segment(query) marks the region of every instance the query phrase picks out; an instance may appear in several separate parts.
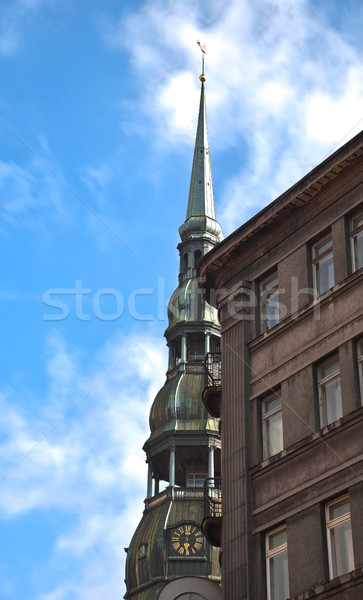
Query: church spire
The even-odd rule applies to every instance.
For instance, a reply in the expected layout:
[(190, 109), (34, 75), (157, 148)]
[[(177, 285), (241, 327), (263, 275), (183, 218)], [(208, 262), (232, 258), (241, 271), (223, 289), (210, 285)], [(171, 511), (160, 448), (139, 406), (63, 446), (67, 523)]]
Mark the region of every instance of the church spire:
[(205, 94), (204, 83), (202, 80), (198, 122), (193, 162), (186, 218), (204, 215), (216, 220), (215, 211), (213, 185), (211, 165), (209, 149), (206, 112)]
[[(202, 531), (204, 512), (203, 486), (206, 478), (220, 478), (221, 451), (218, 421), (207, 413), (202, 401), (202, 395), (205, 384), (204, 365), (206, 354), (220, 351), (220, 326), (216, 312), (203, 298), (198, 284), (197, 263), (221, 238), (221, 230), (215, 218), (215, 213), (205, 111), (204, 86), (204, 72), (201, 77), (202, 87), (195, 149), (187, 215), (186, 221), (179, 230), (182, 239), (178, 246), (180, 257), (180, 269), (178, 286), (171, 296), (168, 306), (168, 327), (165, 333), (169, 350), (169, 360), (165, 383), (156, 396), (150, 411), (150, 434), (144, 445), (148, 465), (147, 494), (143, 516), (127, 550), (126, 573), (127, 592), (124, 597), (130, 600), (172, 600), (195, 597), (221, 600), (220, 575), (218, 548), (210, 546)], [(159, 489), (159, 482), (166, 482), (166, 489)]]
[(205, 93), (204, 54), (206, 49), (197, 41), (203, 52), (202, 73), (200, 76), (201, 89), (198, 122), (193, 160), (186, 219), (179, 231), (182, 240), (198, 237), (207, 237), (216, 243), (222, 239), (221, 228), (216, 220), (212, 173), (209, 146), (207, 124)]

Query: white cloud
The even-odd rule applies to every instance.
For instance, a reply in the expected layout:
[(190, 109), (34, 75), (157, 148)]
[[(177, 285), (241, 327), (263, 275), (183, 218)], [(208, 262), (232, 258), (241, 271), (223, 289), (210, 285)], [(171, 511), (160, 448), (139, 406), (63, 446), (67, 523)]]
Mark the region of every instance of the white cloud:
[(61, 336), (54, 330), (49, 338), (47, 353), (48, 353), (48, 360), (45, 369), (50, 378), (50, 394), (52, 409), (53, 411), (56, 403), (55, 400), (61, 396), (60, 405), (62, 407), (65, 398), (71, 396), (76, 374), (77, 350), (69, 350)]
[(292, 90), (287, 86), (285, 86), (277, 82), (271, 81), (262, 87), (260, 94), (260, 100), (263, 105), (268, 104), (270, 105), (270, 109), (273, 110), (276, 106), (276, 111), (280, 111), (283, 104), (284, 106), (291, 96)]
[[(23, 227), (47, 242), (55, 231), (65, 231), (82, 222), (95, 243), (104, 251), (108, 252), (115, 234), (133, 251), (132, 247), (121, 233), (126, 228), (125, 223), (119, 216), (115, 216), (113, 208), (108, 207), (107, 186), (111, 176), (109, 168), (105, 166), (93, 167), (82, 167), (81, 182), (87, 186), (87, 191), (80, 182), (73, 187), (62, 173), (62, 169), (57, 164), (57, 160), (52, 157), (45, 142), (40, 141), (45, 153), (22, 161), (0, 161), (0, 193), (2, 200), (0, 207), (0, 233), (8, 234), (15, 228)], [(19, 298), (22, 294), (13, 292)], [(28, 293), (28, 299), (32, 299)]]
[[(196, 126), (195, 123), (195, 113), (198, 102), (199, 91), (195, 80), (190, 73), (182, 73), (174, 77), (171, 82), (161, 89), (159, 97), (157, 99), (159, 111), (168, 120), (169, 128), (171, 127), (177, 135), (189, 135), (190, 139), (194, 139)], [(176, 104), (174, 100), (176, 97), (181, 101)]]
[[(48, 338), (47, 363), (45, 367), (49, 377), (49, 388), (45, 397), (29, 409), (24, 407), (24, 389), (19, 399), (16, 390), (5, 389), (0, 398), (2, 414), (1, 426), (3, 435), (0, 447), (1, 482), (0, 511), (3, 517), (31, 514), (34, 509), (61, 510), (72, 516), (72, 524), (56, 538), (54, 559), (49, 558), (51, 569), (72, 557), (80, 564), (68, 582), (42, 597), (48, 599), (76, 597), (98, 598), (116, 596), (120, 591), (124, 554), (123, 548), (127, 546), (142, 512), (146, 486), (146, 465), (142, 446), (148, 435), (148, 415), (151, 402), (157, 390), (163, 383), (166, 357), (163, 341), (144, 331), (141, 335), (120, 336), (108, 342), (87, 366), (82, 361), (82, 356), (76, 348), (70, 348), (60, 336), (54, 334)], [(61, 390), (55, 404), (52, 398), (60, 384)]]
[(306, 0), (277, 0), (255, 3), (234, 0), (228, 3), (220, 2), (209, 3), (209, 8), (190, 2), (174, 2), (172, 6), (164, 2), (146, 2), (141, 12), (125, 15), (117, 22), (104, 29), (105, 40), (114, 47), (121, 47), (129, 52), (135, 74), (142, 83), (138, 109), (144, 111), (157, 125), (155, 141), (170, 151), (170, 145), (191, 144), (195, 134), (195, 123), (198, 106), (196, 95), (201, 58), (195, 41), (199, 38), (207, 45), (206, 63), (209, 134), (213, 157), (220, 150), (225, 152), (238, 146), (247, 148), (239, 170), (218, 188), (225, 190), (217, 202), (223, 207), (218, 213), (226, 234), (242, 223), (242, 219), (266, 205), (361, 128), (362, 102), (361, 51), (335, 30), (322, 8)]
[[(96, 367), (82, 368), (77, 351), (67, 349), (58, 336), (53, 336), (49, 352), (53, 351), (46, 368), (50, 378), (48, 394), (32, 413), (16, 410), (12, 394), (12, 405), (6, 398), (9, 392), (2, 395), (2, 410), (6, 417), (2, 427), (10, 432), (7, 440), (3, 442), (2, 465), (3, 474), (20, 462), (3, 480), (3, 492), (0, 501), (0, 508), (6, 514), (13, 514), (32, 509), (35, 505), (73, 507), (84, 505), (83, 484), (91, 484), (95, 493), (89, 500), (91, 504), (104, 496), (106, 489), (116, 485), (122, 486), (123, 496), (131, 494), (137, 481), (143, 480), (145, 468), (144, 457), (141, 448), (147, 434), (150, 403), (163, 378), (162, 357), (165, 361), (163, 341), (144, 334), (140, 336), (131, 336), (121, 342), (109, 344), (106, 351), (101, 351), (94, 359)], [(22, 494), (18, 502), (9, 502), (9, 497), (14, 494), (14, 488), (29, 488), (29, 494)], [(52, 397), (64, 378), (65, 384), (55, 403)], [(127, 465), (131, 478), (124, 478), (122, 474)], [(61, 491), (65, 481), (71, 486), (68, 490)], [(73, 418), (73, 410), (78, 419)]]
[(363, 120), (363, 83), (361, 69), (354, 66), (349, 69), (347, 75), (347, 84), (341, 95), (330, 96), (321, 90), (311, 97), (307, 109), (307, 131), (310, 138), (315, 139), (323, 144), (330, 143), (343, 142), (361, 131)]
[(14, 53), (18, 45), (20, 36), (19, 32), (16, 29), (12, 23), (8, 23), (5, 28), (4, 24), (0, 34), (0, 54), (6, 55), (10, 55)]
[(58, 224), (67, 223), (69, 216), (63, 200), (63, 185), (45, 166), (41, 164), (37, 158), (32, 158), (23, 165), (13, 162), (0, 161), (0, 193), (3, 199), (1, 203), (0, 214), (3, 228), (13, 225), (22, 225), (44, 233), (46, 230), (45, 223), (50, 220)]
[(84, 166), (81, 173), (81, 180), (87, 187), (89, 194), (92, 199), (92, 206), (96, 207), (97, 209), (104, 210), (107, 205), (107, 199), (108, 187), (111, 181), (115, 176), (110, 165), (101, 164), (96, 166)]
[(26, 29), (29, 31), (29, 20), (35, 19), (39, 16), (39, 11), (45, 4), (50, 5), (50, 0), (11, 0), (1, 7), (2, 15), (0, 29), (0, 54), (7, 56), (13, 55), (18, 49), (24, 37)]

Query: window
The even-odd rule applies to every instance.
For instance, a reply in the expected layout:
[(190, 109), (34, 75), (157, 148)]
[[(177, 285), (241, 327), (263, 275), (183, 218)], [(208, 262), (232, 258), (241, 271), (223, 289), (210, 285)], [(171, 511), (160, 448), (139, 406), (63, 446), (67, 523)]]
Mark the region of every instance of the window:
[(197, 290), (196, 294), (197, 306), (197, 312), (195, 316), (196, 320), (203, 320), (204, 316), (205, 302), (204, 298), (201, 292), (201, 290)]
[(334, 286), (334, 269), (333, 258), (332, 239), (330, 235), (329, 237), (325, 238), (313, 246), (314, 283), (314, 286), (316, 297), (318, 297)]
[(363, 340), (359, 340), (357, 344), (357, 353), (358, 363), (359, 379), (360, 395), (360, 399), (362, 406), (363, 404)]
[(363, 265), (363, 212), (360, 215), (352, 219), (351, 224), (351, 237), (352, 243), (353, 265), (353, 271), (360, 269)]
[(286, 600), (290, 595), (289, 589), (288, 568), (287, 545), (286, 527), (284, 526), (266, 535), (266, 563), (267, 585), (267, 596), (268, 600)]
[(202, 255), (202, 251), (200, 250), (195, 250), (194, 253), (194, 267), (197, 267), (197, 265)]
[(191, 300), (191, 294), (189, 293), (187, 293), (185, 299), (185, 312), (186, 318), (190, 318), (191, 316), (192, 303)]
[(320, 421), (320, 426), (324, 427), (332, 422), (336, 421), (342, 417), (342, 404), (339, 362), (338, 358), (334, 357), (320, 366), (318, 369), (318, 385), (319, 399)]
[(207, 476), (207, 473), (188, 473), (187, 476), (187, 487), (190, 488), (190, 487), (195, 488), (203, 488), (205, 480)]
[(147, 549), (147, 544), (143, 543), (138, 547), (138, 559), (141, 559), (146, 557)]
[(188, 266), (188, 255), (186, 252), (183, 256), (182, 263), (182, 272), (185, 273), (186, 273)]
[(213, 353), (219, 353), (220, 351), (220, 338), (215, 336), (211, 336), (210, 343), (210, 352)]
[(279, 311), (278, 288), (278, 279), (277, 274), (275, 274), (260, 284), (260, 295), (261, 317), (261, 331), (266, 332), (277, 324), (279, 323)]
[(263, 401), (262, 410), (263, 442), (263, 457), (265, 459), (278, 453), (283, 449), (283, 435), (282, 412), (282, 401), (280, 395), (275, 395)]
[(345, 496), (326, 505), (326, 515), (327, 537), (329, 568), (330, 580), (354, 569), (354, 562), (352, 536), (350, 514), (349, 497)]
[(204, 334), (187, 334), (187, 360), (191, 362), (202, 362), (205, 358), (205, 343)]

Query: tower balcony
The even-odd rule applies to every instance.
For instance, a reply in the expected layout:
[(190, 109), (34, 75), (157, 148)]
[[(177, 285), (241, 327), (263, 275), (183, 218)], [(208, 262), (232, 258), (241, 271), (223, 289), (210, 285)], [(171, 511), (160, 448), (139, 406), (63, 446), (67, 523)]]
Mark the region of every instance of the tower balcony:
[(167, 501), (174, 500), (174, 501), (179, 500), (181, 501), (186, 500), (200, 501), (201, 502), (204, 498), (204, 492), (203, 488), (191, 487), (168, 486), (167, 488), (160, 492), (149, 498), (145, 499), (145, 505), (147, 509), (154, 508)]
[(219, 478), (206, 478), (204, 486), (204, 518), (202, 524), (203, 533), (209, 543), (214, 546), (221, 547), (222, 518), (222, 492), (221, 488), (222, 480), (219, 476)]
[(202, 396), (203, 403), (209, 413), (216, 418), (220, 418), (221, 414), (221, 397), (222, 393), (221, 380), (221, 352), (211, 352), (206, 354), (205, 361), (205, 385)]

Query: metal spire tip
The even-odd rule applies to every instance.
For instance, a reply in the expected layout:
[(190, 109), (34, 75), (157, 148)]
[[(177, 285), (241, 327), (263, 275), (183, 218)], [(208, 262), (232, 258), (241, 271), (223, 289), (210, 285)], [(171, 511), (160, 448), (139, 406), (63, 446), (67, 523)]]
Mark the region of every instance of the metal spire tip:
[(206, 77), (204, 71), (204, 56), (206, 52), (205, 44), (202, 45), (200, 41), (201, 40), (197, 40), (197, 44), (200, 48), (202, 53), (202, 73), (199, 78), (202, 83), (203, 83), (206, 81)]

